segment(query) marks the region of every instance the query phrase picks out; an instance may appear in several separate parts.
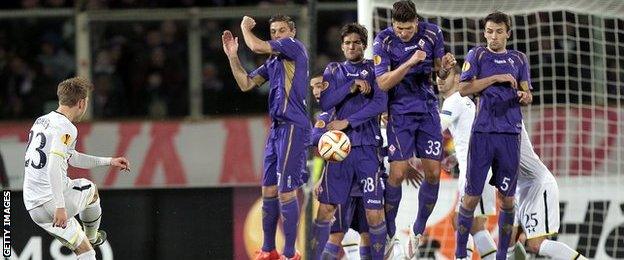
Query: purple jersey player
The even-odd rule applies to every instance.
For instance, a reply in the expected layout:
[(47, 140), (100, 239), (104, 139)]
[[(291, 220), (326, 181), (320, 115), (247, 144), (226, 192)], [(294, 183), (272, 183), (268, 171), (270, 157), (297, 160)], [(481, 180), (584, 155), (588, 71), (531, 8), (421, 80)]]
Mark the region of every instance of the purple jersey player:
[(238, 38), (233, 38), (231, 31), (225, 31), (222, 37), (224, 50), (228, 58), (236, 81), (241, 90), (247, 91), (269, 80), (269, 113), (273, 122), (270, 130), (265, 149), (264, 172), (262, 183), (264, 244), (256, 259), (279, 259), (280, 256), (275, 249), (275, 235), (280, 212), (283, 218), (283, 226), (285, 241), (283, 256), (288, 259), (301, 259), (301, 254), (295, 250), (295, 244), (299, 215), (299, 208), (296, 191), (303, 183), (306, 176), (306, 167), (307, 147), (310, 136), (310, 124), (306, 110), (305, 99), (307, 95), (308, 57), (305, 47), (299, 40), (295, 39), (295, 24), (289, 16), (276, 15), (269, 20), (271, 41), (260, 40), (251, 32), (256, 23), (252, 18), (245, 16), (240, 24), (246, 45), (257, 54), (271, 54), (263, 65), (248, 75), (242, 66), (237, 54), (238, 46)]
[(387, 100), (386, 93), (377, 88), (372, 61), (363, 59), (363, 52), (366, 47), (367, 31), (363, 26), (354, 23), (343, 26), (341, 30), (342, 48), (346, 61), (342, 62), (333, 62), (327, 65), (323, 79), (328, 88), (321, 92), (320, 104), (323, 111), (334, 110), (333, 121), (327, 123), (327, 130), (340, 130), (346, 133), (351, 141), (352, 148), (350, 154), (344, 161), (336, 163), (330, 162), (326, 164), (321, 182), (318, 189), (318, 199), (320, 203), (317, 217), (313, 225), (313, 238), (312, 243), (313, 259), (321, 259), (322, 255), (332, 255), (325, 246), (329, 236), (331, 223), (338, 205), (345, 204), (350, 196), (352, 185), (359, 185), (362, 191), (362, 196), (368, 224), (371, 244), (371, 259), (383, 259), (386, 230), (383, 214), (383, 191), (379, 177), (381, 164), (378, 151), (382, 143), (378, 116), (384, 111)]
[[(362, 189), (360, 184), (356, 182), (352, 182), (351, 190), (346, 203), (337, 205), (334, 216), (334, 220), (331, 226), (329, 238), (326, 244), (321, 257), (322, 259), (335, 258), (339, 255), (340, 249), (344, 246), (342, 243), (347, 231), (351, 228), (360, 233), (359, 254), (361, 259), (371, 259), (370, 237), (368, 233), (368, 225), (364, 205), (362, 198)], [(312, 131), (312, 146), (315, 147), (323, 133), (327, 131), (327, 123), (333, 121), (335, 117), (335, 109), (333, 108), (329, 111), (320, 113), (316, 118), (316, 122)], [(310, 76), (310, 85), (316, 101), (320, 103), (321, 92), (328, 87), (329, 83), (323, 80), (323, 71), (321, 71)], [(319, 181), (318, 185), (315, 189), (317, 196), (321, 189)]]
[(412, 1), (404, 0), (393, 3), (392, 26), (380, 32), (376, 37), (373, 45), (374, 49), (375, 72), (380, 89), (388, 92), (388, 109), (389, 117), (387, 130), (389, 147), (390, 172), (385, 191), (386, 216), (388, 227), (388, 242), (394, 242), (396, 216), (401, 196), (401, 183), (405, 177), (411, 178), (415, 177), (407, 174), (409, 168), (408, 159), (415, 156), (422, 159), (426, 179), (419, 188), (418, 212), (409, 243), (405, 249), (405, 255), (409, 258), (414, 257), (428, 218), (433, 210), (438, 196), (442, 138), (439, 119), (437, 98), (430, 83), (431, 73), (435, 71), (440, 78), (446, 78), (448, 72), (456, 63), (453, 55), (444, 51), (444, 42), (442, 32), (438, 26), (430, 23), (418, 21), (415, 5)]
[(526, 56), (520, 52), (506, 49), (506, 44), (511, 32), (509, 15), (499, 12), (494, 12), (485, 18), (485, 30), (484, 35), (487, 41), (487, 47), (476, 47), (470, 50), (466, 56), (460, 79), (460, 92), (462, 96), (473, 94), (478, 94), (477, 111), (469, 144), (467, 171), (467, 181), (464, 198), (458, 214), (457, 243), (456, 255), (458, 259), (466, 258), (466, 244), (473, 219), (474, 211), (482, 193), (490, 166), (493, 173), (490, 183), (498, 188), (499, 196), (503, 198), (501, 212), (499, 216), (499, 239), (496, 259), (506, 259), (506, 250), (510, 239), (514, 216), (514, 199), (520, 155), (520, 135), (522, 124), (522, 117), (520, 106), (532, 102), (529, 66)]

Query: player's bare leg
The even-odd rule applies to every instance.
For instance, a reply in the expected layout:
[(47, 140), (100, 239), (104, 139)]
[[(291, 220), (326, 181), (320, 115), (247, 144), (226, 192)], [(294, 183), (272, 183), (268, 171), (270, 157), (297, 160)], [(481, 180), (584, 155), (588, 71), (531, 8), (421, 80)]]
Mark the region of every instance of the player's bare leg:
[(386, 233), (386, 223), (384, 220), (384, 211), (381, 209), (377, 210), (371, 209), (366, 209), (366, 216), (369, 228), (370, 246), (370, 251), (371, 259), (383, 259), (384, 257), (387, 231)]
[[(333, 217), (338, 206), (330, 204), (320, 203), (319, 206), (316, 219), (313, 224), (312, 234), (313, 236), (311, 243), (312, 251), (312, 259), (323, 259), (334, 256), (337, 254), (340, 248), (340, 242), (344, 236), (343, 233), (339, 241), (332, 241), (338, 243), (327, 243), (330, 236), (330, 231)], [(334, 236), (334, 240), (339, 237)]]
[(280, 207), (280, 211), (283, 219), (283, 231), (285, 238), (285, 243), (283, 253), (283, 258), (292, 259), (300, 259), (301, 257), (299, 253), (295, 249), (295, 244), (297, 236), (297, 229), (299, 217), (299, 208), (297, 194), (297, 189), (287, 192), (281, 192), (278, 194)]
[(411, 259), (417, 255), (418, 248), (421, 242), (420, 239), (426, 227), (426, 223), (434, 208), (438, 197), (440, 173), (440, 161), (429, 159), (422, 159), (423, 168), (425, 173), (425, 179), (420, 186), (418, 196), (418, 211), (416, 219), (413, 225), (413, 234), (410, 235), (410, 240), (408, 244), (408, 247), (405, 253), (407, 257)]
[(276, 259), (280, 257), (275, 248), (275, 238), (280, 212), (280, 208), (278, 196), (278, 190), (276, 185), (271, 186), (263, 186), (262, 188), (263, 206), (262, 204), (263, 216), (262, 220), (263, 226), (263, 231), (264, 237), (262, 249), (256, 257), (255, 259), (265, 259), (269, 260)]
[[(77, 259), (78, 260), (95, 260), (96, 258), (96, 254), (92, 246), (88, 240), (89, 239), (82, 239), (82, 241), (74, 250), (75, 255), (76, 253)], [(80, 236), (84, 236), (84, 234), (80, 234)]]

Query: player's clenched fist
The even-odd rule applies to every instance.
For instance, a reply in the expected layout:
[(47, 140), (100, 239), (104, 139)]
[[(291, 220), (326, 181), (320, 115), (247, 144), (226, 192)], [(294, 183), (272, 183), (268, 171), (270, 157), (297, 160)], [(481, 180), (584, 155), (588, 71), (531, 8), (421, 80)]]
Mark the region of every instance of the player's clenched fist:
[(442, 58), (442, 68), (446, 70), (448, 70), (452, 68), (456, 65), (457, 62), (454, 56), (454, 55), (449, 52), (450, 53), (446, 53)]
[(252, 18), (248, 16), (244, 16), (242, 21), (241, 24), (241, 29), (246, 30), (250, 30), (254, 28), (256, 24), (255, 20)]
[(425, 52), (421, 50), (417, 50), (408, 61), (411, 66), (415, 65), (424, 60), (425, 60), (426, 56), (426, 52)]

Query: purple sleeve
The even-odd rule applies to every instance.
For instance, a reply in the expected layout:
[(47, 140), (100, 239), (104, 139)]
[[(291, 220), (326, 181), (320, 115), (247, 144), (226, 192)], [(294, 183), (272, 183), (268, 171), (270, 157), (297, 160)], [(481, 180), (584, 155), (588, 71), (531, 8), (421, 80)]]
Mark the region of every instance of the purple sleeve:
[(387, 100), (387, 93), (381, 90), (378, 86), (375, 80), (372, 80), (372, 84), (373, 98), (361, 109), (347, 118), (351, 127), (356, 127), (369, 120), (379, 115), (386, 110)]
[(323, 75), (323, 81), (328, 82), (329, 85), (328, 88), (321, 92), (320, 102), (320, 106), (323, 111), (328, 111), (333, 108), (346, 98), (347, 95), (351, 93), (350, 90), (351, 86), (354, 84), (355, 80), (349, 80), (341, 85), (339, 85), (336, 79), (337, 75), (336, 74), (338, 70), (338, 65), (334, 63), (330, 63), (326, 68)]
[(311, 146), (317, 146), (318, 143), (322, 135), (327, 131), (326, 126), (330, 121), (331, 119), (331, 114), (326, 112), (323, 112), (318, 116), (316, 121), (312, 130), (312, 134), (311, 141), (312, 141)]
[(274, 52), (278, 52), (293, 60), (298, 60), (307, 56), (307, 54), (298, 40), (288, 37), (290, 38), (285, 38), (277, 40), (273, 40), (269, 41), (269, 43), (273, 51)]
[(383, 39), (380, 38), (381, 34), (375, 39), (373, 46), (373, 52), (374, 56), (373, 56), (375, 76), (378, 77), (391, 70), (391, 64), (390, 55), (387, 50), (388, 46), (383, 43)]
[(465, 59), (464, 63), (462, 67), (462, 71), (460, 79), (460, 82), (469, 81), (473, 79), (478, 75), (479, 67), (478, 61), (476, 57), (476, 49), (471, 49), (465, 57)]
[(436, 36), (433, 53), (434, 57), (434, 59), (440, 58), (440, 59), (445, 55), (444, 42), (444, 37), (442, 32), (440, 28), (438, 27), (436, 27)]
[(268, 74), (267, 69), (265, 65), (262, 65), (253, 71), (249, 74), (249, 78), (251, 78), (257, 86), (261, 86), (268, 78)]
[[(531, 82), (529, 64), (526, 55), (522, 53), (521, 53), (520, 57), (522, 58), (522, 66), (519, 71), (519, 75), (518, 80), (520, 86), (524, 88), (521, 90), (525, 90), (523, 85), (527, 84), (526, 85), (526, 86), (529, 90), (533, 90)], [(525, 82), (527, 83), (522, 83)]]

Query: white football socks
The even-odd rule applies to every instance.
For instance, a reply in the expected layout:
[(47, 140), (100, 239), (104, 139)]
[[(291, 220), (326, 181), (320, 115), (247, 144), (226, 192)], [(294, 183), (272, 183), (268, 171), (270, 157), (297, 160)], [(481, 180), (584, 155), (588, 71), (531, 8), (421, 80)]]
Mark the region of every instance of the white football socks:
[(541, 244), (539, 250), (539, 254), (543, 256), (547, 256), (557, 260), (581, 259), (587, 259), (565, 244), (560, 242), (549, 240), (544, 240)]
[(102, 211), (100, 205), (100, 199), (98, 198), (94, 203), (90, 204), (79, 214), (80, 218), (83, 223), (85, 233), (89, 241), (93, 242), (97, 237), (97, 232), (99, 228), (101, 221), (101, 217)]
[(492, 260), (496, 258), (496, 253), (497, 247), (493, 239), (490, 234), (487, 230), (482, 230), (474, 234), (474, 242), (477, 250), (481, 256), (482, 260)]

